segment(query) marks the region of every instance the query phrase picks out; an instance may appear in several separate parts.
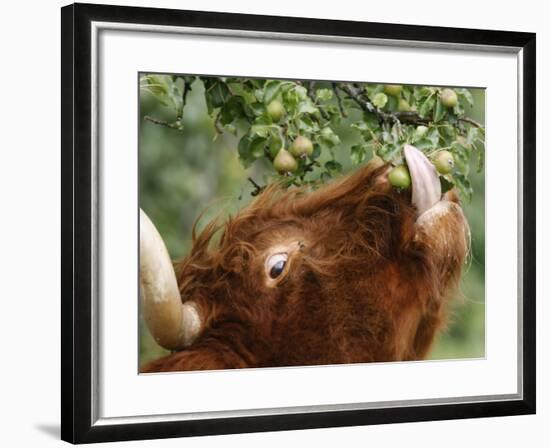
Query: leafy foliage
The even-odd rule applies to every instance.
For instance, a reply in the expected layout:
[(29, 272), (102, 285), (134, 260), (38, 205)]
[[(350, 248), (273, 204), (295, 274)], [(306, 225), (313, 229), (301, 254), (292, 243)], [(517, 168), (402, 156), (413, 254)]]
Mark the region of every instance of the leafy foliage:
[[(443, 89), (438, 87), (276, 80), (223, 77), (201, 77), (148, 74), (141, 77), (140, 87), (173, 111), (173, 122), (145, 116), (150, 121), (184, 133), (182, 118), (187, 95), (197, 79), (204, 84), (206, 106), (218, 136), (227, 131), (239, 137), (237, 149), (242, 165), (247, 168), (260, 161), (273, 168), (265, 182), (280, 182), (287, 186), (300, 185), (319, 186), (342, 171), (342, 156), (355, 166), (366, 163), (376, 156), (395, 165), (404, 163), (402, 150), (405, 144), (412, 144), (433, 159), (438, 151), (445, 150), (452, 154), (455, 164), (453, 171), (440, 177), (444, 191), (456, 186), (464, 201), (470, 201), (473, 193), (469, 177), (470, 160), (476, 158), (478, 171), (483, 171), (484, 151), (484, 128), (466, 115), (475, 101), (469, 89), (453, 89), (458, 99), (453, 107), (446, 107), (440, 97)], [(313, 143), (313, 152), (296, 157), (297, 164), (285, 164), (293, 168), (292, 173), (277, 166), (276, 157), (280, 150), (290, 148), (299, 135), (308, 139)], [(344, 119), (355, 132), (355, 141), (349, 150), (342, 143), (339, 131)]]
[[(253, 191), (278, 177), (269, 158), (262, 157), (256, 160), (245, 169), (237, 151), (238, 141), (247, 132), (248, 122), (244, 120), (233, 128), (215, 122), (216, 113), (208, 113), (204, 88), (205, 78), (187, 77), (189, 89), (185, 93), (185, 105), (181, 122), (182, 132), (169, 125), (176, 121), (176, 110), (167, 96), (163, 104), (145, 84), (147, 80), (141, 78), (139, 141), (140, 146), (139, 163), (140, 207), (147, 212), (159, 230), (173, 259), (177, 259), (188, 253), (191, 247), (190, 236), (197, 216), (202, 216), (198, 225), (199, 230), (212, 219), (234, 215), (251, 201)], [(460, 287), (460, 300), (455, 301), (456, 308), (452, 312), (452, 323), (448, 330), (440, 335), (430, 356), (431, 360), (485, 357), (485, 308), (484, 304), (485, 216), (484, 175), (477, 172), (483, 151), (475, 151), (470, 154), (469, 180), (475, 193), (470, 203), (464, 203), (463, 208), (471, 228), (471, 261), (464, 271)], [(339, 89), (339, 96), (347, 116), (342, 114), (338, 122), (330, 126), (341, 142), (333, 148), (336, 161), (342, 165), (344, 174), (371, 161), (372, 153), (363, 138), (363, 133), (350, 125), (363, 122), (364, 110), (347, 104), (356, 102)], [(140, 364), (167, 354), (153, 339), (140, 318)], [(475, 104), (473, 108), (464, 102), (465, 117), (470, 117), (481, 123), (485, 123), (484, 92), (480, 89), (470, 89)], [(317, 101), (330, 101), (339, 110), (338, 101), (331, 84), (318, 82), (314, 87), (313, 93), (324, 89), (332, 93), (320, 92)], [(385, 93), (397, 112), (398, 102), (393, 99), (394, 94), (369, 83), (370, 89)], [(331, 151), (323, 149), (316, 159), (322, 167), (332, 156)], [(424, 130), (415, 124), (415, 141), (420, 140), (429, 127)], [(183, 103), (184, 87), (183, 79), (176, 81)], [(459, 134), (467, 139), (470, 125), (463, 122), (466, 133)], [(405, 127), (411, 125), (404, 118), (401, 123)], [(256, 179), (258, 187), (247, 179)], [(483, 145), (478, 141), (477, 146), (482, 149)], [(399, 98), (405, 98), (402, 90)], [(390, 110), (386, 106), (382, 112)], [(313, 174), (308, 172), (306, 179)]]

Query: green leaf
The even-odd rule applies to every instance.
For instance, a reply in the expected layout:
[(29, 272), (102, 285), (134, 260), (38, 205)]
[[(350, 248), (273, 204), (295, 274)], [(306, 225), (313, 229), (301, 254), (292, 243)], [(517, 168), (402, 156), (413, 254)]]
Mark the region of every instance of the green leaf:
[(271, 124), (271, 125), (256, 124), (250, 127), (250, 134), (257, 135), (263, 138), (267, 138), (273, 130), (280, 130), (279, 126)]
[(316, 90), (316, 98), (321, 101), (329, 101), (333, 96), (333, 89), (322, 88)]
[(163, 75), (146, 75), (141, 78), (140, 83), (140, 88), (150, 93), (162, 104), (168, 107), (172, 106), (175, 110), (176, 116), (180, 117), (183, 107), (182, 103), (181, 92), (173, 80), (171, 76)]
[(229, 108), (227, 104), (228, 103), (224, 104), (220, 110), (220, 122), (223, 126), (224, 125), (230, 124), (233, 120), (233, 116), (230, 106)]
[(238, 144), (238, 151), (239, 157), (244, 167), (247, 168), (257, 159), (262, 157), (265, 155), (264, 150), (267, 140), (266, 138), (252, 136), (250, 135), (244, 135), (240, 140)]
[(263, 103), (264, 97), (264, 91), (261, 89), (258, 89), (254, 90), (254, 95), (257, 102)]
[(320, 132), (319, 137), (323, 143), (327, 145), (328, 147), (332, 147), (340, 143), (340, 139), (329, 126), (323, 128)]
[(313, 160), (317, 159), (320, 156), (321, 152), (321, 146), (318, 144), (314, 144), (314, 148), (313, 152), (310, 157)]
[(449, 125), (454, 127), (458, 126), (458, 117), (454, 114), (453, 109), (447, 109), (447, 116), (446, 120)]
[(369, 98), (373, 98), (377, 93), (379, 93), (383, 92), (384, 86), (383, 84), (368, 84), (366, 87), (367, 94)]
[(412, 89), (408, 86), (404, 86), (402, 91), (402, 95), (405, 100), (411, 104), (413, 100), (413, 93)]
[(271, 117), (266, 113), (267, 114), (263, 114), (255, 119), (254, 121), (254, 125), (267, 125), (269, 126), (273, 124)]
[(398, 103), (398, 99), (394, 96), (389, 96), (388, 98), (387, 105), (387, 109), (391, 111), (396, 111), (397, 109)]
[(383, 108), (386, 104), (388, 102), (388, 98), (386, 94), (379, 92), (381, 93), (377, 93), (373, 96), (372, 101), (373, 105), (377, 107), (378, 108)]
[(235, 126), (231, 124), (226, 124), (224, 127), (225, 130), (234, 135), (237, 135), (237, 130)]
[(254, 102), (252, 103), (248, 103), (246, 106), (249, 112), (249, 115), (256, 116), (260, 116), (264, 114), (265, 114), (266, 110), (265, 105), (262, 103), (258, 102)]
[(484, 151), (485, 147), (484, 142), (484, 129), (471, 126), (468, 130), (467, 134), (465, 138), (466, 143), (476, 150), (477, 154), (477, 172), (482, 172), (484, 168), (485, 156)]
[(307, 101), (302, 101), (299, 103), (297, 113), (300, 114), (313, 114), (318, 113), (318, 108), (314, 107), (311, 102), (312, 101), (305, 100)]
[(142, 77), (140, 83), (140, 87), (148, 91), (153, 95), (161, 97), (167, 94), (167, 87), (165, 83), (162, 75), (147, 75)]
[(312, 118), (307, 115), (301, 115), (300, 117), (296, 119), (297, 127), (298, 125), (299, 130), (305, 132), (309, 134), (315, 133), (319, 131), (319, 127), (317, 123), (316, 122), (312, 120)]
[(425, 138), (431, 141), (433, 147), (435, 148), (439, 145), (439, 141), (440, 137), (438, 129), (434, 127), (430, 129), (427, 133)]
[(358, 165), (364, 161), (366, 157), (367, 151), (366, 145), (355, 145), (351, 147), (350, 152), (350, 156), (351, 160), (354, 165)]
[(365, 112), (362, 114), (363, 120), (371, 130), (375, 130), (379, 128), (380, 124), (377, 117), (374, 114)]
[(227, 82), (228, 87), (235, 97), (241, 97), (245, 103), (252, 103), (256, 101), (256, 98), (253, 89), (249, 87), (246, 83), (239, 80), (233, 82)]
[(451, 143), (456, 140), (457, 135), (457, 131), (455, 127), (451, 125), (447, 124), (442, 124), (439, 128), (441, 137), (444, 139), (446, 146), (450, 146)]
[(341, 172), (343, 168), (341, 164), (334, 160), (329, 160), (324, 165), (328, 172), (332, 174)]
[(455, 173), (453, 176), (455, 181), (455, 184), (458, 189), (460, 195), (466, 203), (471, 202), (473, 191), (472, 187), (468, 179), (463, 175), (459, 173)]
[(465, 111), (463, 105), (459, 100), (456, 105), (452, 108), (453, 112), (456, 116), (460, 116), (464, 115)]
[(477, 172), (480, 173), (483, 171), (484, 167), (484, 163), (485, 159), (484, 154), (484, 150), (482, 149), (478, 149), (477, 152)]
[(280, 92), (281, 86), (281, 81), (274, 80), (270, 80), (266, 82), (264, 89), (263, 100), (264, 104), (268, 104), (274, 100)]
[(361, 132), (367, 131), (368, 130), (368, 126), (367, 125), (364, 121), (356, 121), (358, 122), (351, 123), (350, 128), (355, 129)]
[(393, 142), (397, 143), (399, 141), (400, 137), (400, 127), (398, 124), (394, 124), (391, 129), (391, 133), (393, 141)]
[(283, 143), (279, 135), (273, 133), (269, 139), (269, 146), (268, 150), (271, 157), (274, 158), (283, 146)]
[(431, 112), (434, 107), (436, 99), (434, 94), (432, 92), (432, 94), (425, 98), (426, 99), (421, 100), (420, 105), (418, 109), (418, 112), (421, 117), (426, 117), (431, 116)]
[(262, 89), (265, 84), (266, 80), (262, 79), (257, 79), (251, 78), (253, 79), (248, 79), (245, 81), (251, 88), (256, 89)]
[(473, 145), (477, 142), (476, 141), (479, 137), (479, 129), (473, 126), (471, 126), (468, 130), (466, 137), (466, 140), (468, 144)]
[(386, 130), (385, 130), (381, 132), (380, 136), (383, 142), (387, 144), (392, 144), (394, 143), (393, 136), (391, 133)]
[(426, 138), (419, 139), (421, 140), (416, 141), (414, 146), (418, 149), (424, 152), (428, 152), (434, 149), (436, 149), (435, 148), (432, 141), (431, 140)]
[(454, 189), (454, 184), (451, 180), (446, 178), (447, 177), (440, 176), (441, 189), (441, 193), (443, 194), (452, 189), (453, 187)]
[(394, 161), (395, 158), (400, 154), (401, 154), (403, 148), (403, 144), (399, 142), (399, 144), (388, 145), (384, 145), (385, 147), (384, 156), (381, 156), (384, 160), (389, 161)]
[(283, 100), (285, 107), (287, 110), (287, 112), (292, 111), (294, 111), (296, 107), (300, 100), (295, 88), (293, 88), (283, 93)]
[(221, 108), (220, 122), (224, 125), (228, 124), (237, 119), (246, 117), (243, 105), (243, 97), (232, 96)]
[(305, 87), (298, 85), (297, 84), (294, 88), (299, 100), (304, 100), (307, 98), (308, 98), (307, 90)]
[(473, 97), (471, 93), (468, 89), (461, 88), (459, 89), (455, 89), (455, 91), (459, 97), (461, 99), (465, 101), (471, 107), (473, 107), (474, 103), (474, 101)]
[(171, 78), (167, 79), (168, 92), (168, 96), (173, 106), (175, 111), (176, 117), (181, 118), (183, 111), (183, 100), (182, 93), (183, 93), (177, 85)]
[(436, 103), (433, 117), (433, 121), (436, 123), (440, 122), (445, 116), (446, 114), (446, 109), (444, 105), (442, 103), (439, 98), (436, 101)]
[(250, 153), (253, 158), (257, 159), (263, 156), (264, 156), (264, 149), (267, 139), (263, 138), (260, 137), (255, 139), (250, 143), (250, 147), (249, 149)]
[(414, 143), (422, 139), (427, 134), (429, 130), (426, 126), (422, 125), (418, 126), (417, 126), (413, 132), (412, 137), (412, 142)]
[(238, 146), (238, 151), (239, 157), (245, 168), (249, 166), (253, 160), (250, 148), (252, 141), (247, 134), (240, 139)]
[(211, 99), (212, 104), (214, 108), (220, 107), (224, 104), (230, 95), (229, 89), (227, 87), (224, 82), (218, 81), (220, 82), (216, 82), (209, 92)]
[(429, 152), (434, 150), (439, 147), (439, 133), (437, 128), (431, 128), (421, 139), (415, 142), (415, 147), (420, 150), (425, 152)]
[(333, 104), (328, 103), (324, 105), (323, 106), (323, 107), (326, 112), (330, 117), (331, 123), (334, 124), (338, 124), (342, 119), (342, 114), (341, 116), (339, 107)]
[(418, 101), (420, 101), (434, 95), (435, 94), (435, 90), (433, 88), (429, 87), (422, 87), (420, 88), (414, 89), (413, 94), (414, 98)]
[(250, 129), (250, 134), (254, 135), (254, 134), (259, 136), (263, 138), (267, 138), (270, 132), (270, 125), (252, 125)]
[(469, 174), (469, 150), (458, 142), (454, 142), (451, 146), (451, 151), (453, 155), (455, 161), (456, 167), (462, 174), (467, 175)]

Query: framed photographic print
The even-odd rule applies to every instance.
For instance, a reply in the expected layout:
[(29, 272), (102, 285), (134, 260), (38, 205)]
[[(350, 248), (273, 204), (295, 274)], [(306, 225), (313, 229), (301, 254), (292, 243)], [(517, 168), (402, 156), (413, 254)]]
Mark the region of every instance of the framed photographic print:
[(73, 4), (62, 9), (62, 439), (77, 443), (526, 414), (535, 412), (535, 34), (524, 33), (95, 5)]

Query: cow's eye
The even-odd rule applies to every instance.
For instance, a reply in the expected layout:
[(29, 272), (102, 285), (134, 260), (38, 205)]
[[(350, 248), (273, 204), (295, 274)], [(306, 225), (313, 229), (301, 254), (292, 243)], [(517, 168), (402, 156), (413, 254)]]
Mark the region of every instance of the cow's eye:
[(284, 253), (279, 253), (273, 255), (269, 257), (266, 263), (267, 271), (270, 278), (275, 279), (280, 276), (283, 272), (287, 262), (288, 254)]

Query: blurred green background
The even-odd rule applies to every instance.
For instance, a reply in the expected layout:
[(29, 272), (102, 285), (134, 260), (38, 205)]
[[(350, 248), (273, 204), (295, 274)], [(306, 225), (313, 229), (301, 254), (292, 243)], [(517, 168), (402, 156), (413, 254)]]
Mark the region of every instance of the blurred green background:
[[(237, 149), (238, 138), (227, 132), (217, 138), (212, 120), (207, 113), (202, 81), (198, 80), (193, 83), (183, 114), (183, 132), (152, 123), (143, 118), (148, 115), (167, 121), (174, 121), (173, 110), (164, 106), (147, 91), (140, 91), (139, 156), (139, 204), (156, 225), (164, 240), (173, 259), (184, 257), (190, 248), (191, 229), (198, 214), (208, 207), (198, 226), (199, 230), (214, 216), (232, 214), (247, 204), (251, 199), (252, 184), (246, 180), (249, 176), (263, 184), (263, 177), (273, 169), (258, 162), (245, 171), (238, 159)], [(453, 310), (448, 328), (439, 335), (430, 355), (431, 359), (483, 358), (485, 351), (485, 293), (484, 278), (485, 242), (484, 177), (474, 169), (472, 160), (470, 180), (474, 189), (472, 202), (463, 206), (471, 228), (472, 241), (471, 258), (463, 274), (460, 291), (453, 303)], [(343, 141), (335, 150), (346, 172), (352, 169), (349, 152), (357, 137), (348, 125), (359, 117), (349, 116), (335, 130)], [(153, 341), (140, 314), (139, 333), (140, 365), (168, 353)], [(484, 89), (470, 89), (475, 99), (474, 108), (466, 113), (481, 124), (485, 124)]]

